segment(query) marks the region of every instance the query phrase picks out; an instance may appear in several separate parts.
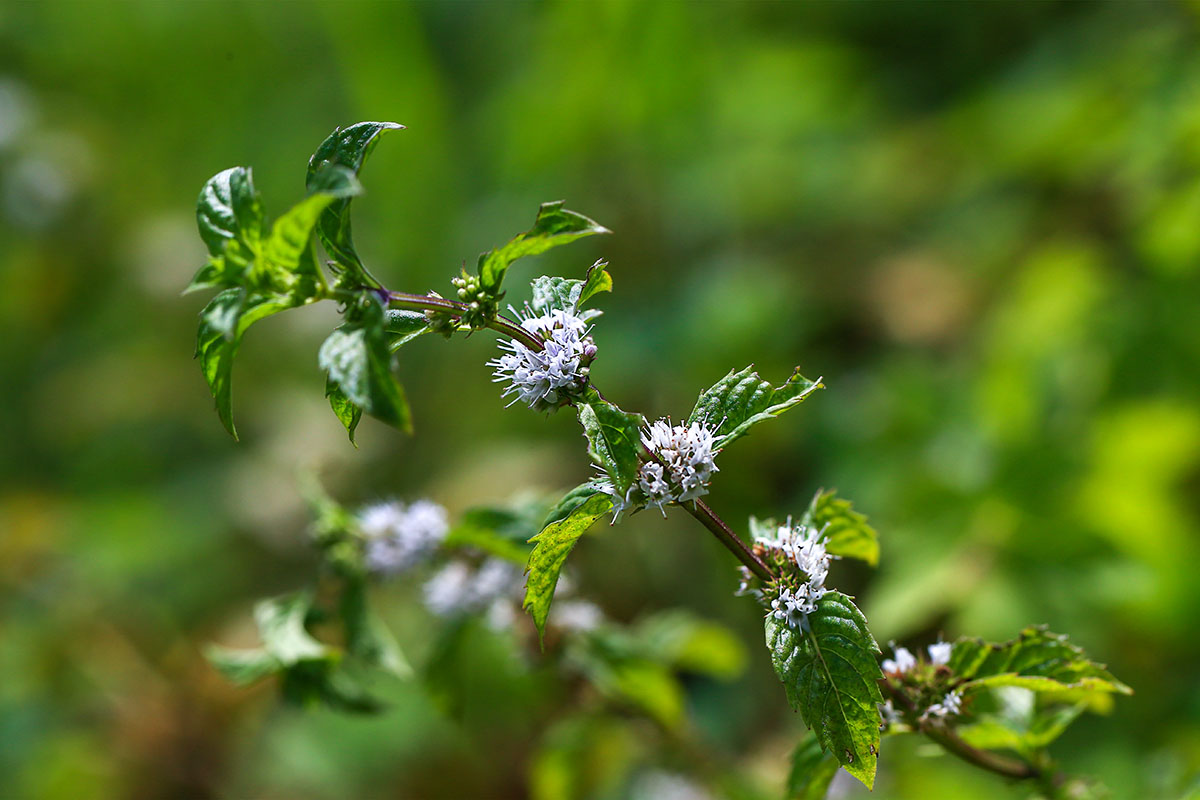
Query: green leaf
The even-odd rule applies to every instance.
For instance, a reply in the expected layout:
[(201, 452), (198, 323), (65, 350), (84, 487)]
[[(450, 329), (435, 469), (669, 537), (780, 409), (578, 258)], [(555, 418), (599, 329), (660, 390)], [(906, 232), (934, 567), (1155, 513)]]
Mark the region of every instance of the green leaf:
[(327, 377), (325, 394), (335, 415), (347, 431), (350, 442), (357, 447), (355, 439), (356, 430), (362, 415), (362, 408), (349, 399), (336, 383), (332, 379)]
[(245, 167), (234, 167), (225, 170), (209, 179), (201, 190), (197, 203), (197, 221), (201, 237), (213, 257), (224, 256), (230, 242), (239, 243), (250, 251), (254, 251), (261, 236), (264, 215), (261, 199), (253, 184), (252, 171)]
[(980, 749), (1007, 749), (1022, 753), (1030, 753), (1048, 746), (1064, 732), (1069, 726), (1087, 707), (1086, 702), (1073, 705), (1060, 706), (1035, 713), (1030, 719), (1016, 718), (998, 714), (981, 715), (974, 723), (958, 726), (955, 732), (965, 743)]
[(719, 447), (723, 447), (746, 434), (753, 425), (778, 415), (800, 403), (818, 388), (822, 388), (820, 381), (809, 381), (796, 370), (782, 386), (774, 388), (760, 377), (751, 366), (737, 372), (732, 371), (714, 385), (701, 394), (688, 420), (688, 424), (699, 421), (706, 425), (717, 426)]
[[(592, 684), (604, 696), (622, 705), (631, 707), (653, 719), (668, 730), (678, 729), (684, 718), (684, 692), (679, 682), (667, 666), (655, 662), (608, 651), (604, 647), (577, 647), (573, 659), (585, 673)], [(596, 644), (592, 638), (588, 643)]]
[(564, 495), (548, 512), (542, 524), (543, 528), (566, 517), (592, 496), (601, 492), (598, 480), (591, 480), (577, 486)]
[[(363, 319), (346, 323), (334, 330), (321, 346), (318, 355), (318, 364), (328, 373), (328, 381), (334, 384), (346, 400), (381, 420), (406, 432), (411, 432), (411, 417), (403, 390), (391, 369), (391, 353), (382, 308), (373, 302), (368, 304)], [(345, 425), (353, 413), (345, 414), (343, 402), (341, 410), (337, 405), (333, 408)]]
[(210, 644), (205, 650), (205, 655), (208, 661), (227, 679), (238, 686), (245, 686), (274, 674), (283, 667), (277, 659), (262, 649), (231, 649)]
[(579, 296), (576, 301), (576, 308), (582, 308), (593, 295), (603, 292), (611, 292), (613, 288), (613, 280), (607, 269), (607, 262), (599, 259), (588, 271)]
[(988, 643), (978, 639), (960, 639), (954, 643), (949, 666), (964, 683), (961, 687), (965, 692), (987, 687), (1015, 686), (1039, 692), (1059, 692), (1067, 690), (1128, 694), (1132, 694), (1132, 690), (1113, 676), (1102, 665), (1089, 660), (1082, 649), (1069, 643), (1066, 636), (1052, 633), (1043, 626), (1025, 628), (1017, 639), (1006, 643)]
[[(335, 129), (315, 151), (309, 162), (305, 186), (311, 191), (319, 190), (329, 165), (342, 166), (356, 176), (381, 134), (390, 130), (404, 129), (402, 125), (389, 122), (362, 122)], [(348, 196), (334, 200), (322, 211), (317, 226), (317, 234), (333, 263), (332, 269), (344, 274), (350, 283), (360, 283), (377, 289), (382, 285), (365, 270), (353, 244), (349, 209), (352, 198)]]
[(596, 464), (600, 466), (612, 481), (618, 496), (624, 497), (627, 490), (637, 478), (639, 464), (638, 455), (641, 445), (639, 432), (645, 421), (641, 414), (624, 412), (615, 405), (594, 397), (578, 405), (578, 417), (589, 444), (588, 452)]
[(284, 666), (310, 661), (327, 661), (335, 653), (312, 637), (306, 630), (305, 621), (312, 604), (312, 597), (304, 591), (261, 601), (255, 606), (254, 615), (266, 652)]
[(469, 547), (478, 549), (497, 557), (523, 565), (527, 563), (532, 549), (527, 542), (537, 533), (536, 520), (508, 509), (478, 508), (467, 511), (447, 535), (443, 545), (447, 547)]
[(388, 347), (391, 352), (395, 352), (404, 345), (418, 338), (429, 331), (427, 317), (421, 312), (398, 309), (388, 309), (385, 314), (384, 327), (388, 341)]
[(561, 569), (579, 537), (600, 517), (611, 509), (612, 503), (609, 495), (595, 494), (574, 509), (564, 519), (551, 523), (530, 540), (535, 546), (529, 558), (526, 590), (523, 606), (532, 616), (540, 637), (544, 636), (544, 631)]
[(493, 294), (498, 294), (506, 271), (512, 262), (522, 257), (539, 254), (553, 247), (572, 242), (584, 236), (611, 232), (587, 217), (563, 208), (563, 201), (541, 204), (533, 227), (528, 231), (516, 237), (503, 246), (481, 255), (479, 261), (479, 274), (482, 287)]
[(309, 188), (310, 195), (276, 220), (262, 248), (262, 260), (278, 285), (287, 286), (298, 283), (299, 295), (306, 299), (315, 295), (317, 286), (323, 281), (312, 254), (312, 234), (320, 215), (336, 200), (356, 196), (363, 190), (352, 172), (340, 166), (327, 166)]
[(825, 530), (826, 551), (833, 555), (860, 559), (873, 566), (877, 566), (879, 557), (878, 533), (867, 523), (867, 517), (853, 510), (851, 502), (836, 497), (836, 490), (818, 492), (801, 520), (803, 525)]
[(185, 292), (208, 288), (246, 285), (261, 245), (263, 210), (261, 200), (253, 184), (252, 173), (248, 168), (234, 167), (217, 174), (203, 185), (197, 203), (197, 220), (200, 234), (209, 252), (209, 261), (196, 274)]
[(837, 760), (830, 754), (824, 750), (814, 734), (808, 733), (801, 740), (793, 751), (791, 767), (787, 783), (787, 800), (824, 800), (827, 796), (830, 785), (839, 768)]
[[(578, 314), (580, 309), (591, 296), (603, 291), (611, 291), (613, 285), (611, 277), (606, 270), (607, 263), (600, 259), (589, 269), (585, 281), (569, 279), (553, 276), (541, 276), (531, 281), (532, 297), (530, 305), (533, 311), (543, 314), (553, 309), (563, 310), (573, 314)], [(598, 316), (601, 312), (591, 311), (584, 314), (584, 319)]]
[(883, 676), (875, 658), (879, 648), (868, 630), (866, 620), (848, 596), (837, 592), (828, 592), (818, 602), (816, 611), (807, 618), (808, 630), (801, 632), (768, 616), (766, 622), (766, 642), (777, 674), (784, 686), (789, 702), (815, 734), (822, 747), (829, 750), (844, 768), (870, 788), (874, 781), (880, 737), (880, 716), (876, 705), (883, 701), (877, 683)]
[(238, 435), (232, 419), (232, 366), (243, 335), (251, 324), (266, 317), (295, 306), (295, 300), (286, 297), (262, 295), (248, 295), (245, 289), (230, 288), (218, 294), (202, 312), (197, 338), (196, 357), (200, 359), (202, 371), (216, 404), (218, 415), (228, 432), (236, 439)]

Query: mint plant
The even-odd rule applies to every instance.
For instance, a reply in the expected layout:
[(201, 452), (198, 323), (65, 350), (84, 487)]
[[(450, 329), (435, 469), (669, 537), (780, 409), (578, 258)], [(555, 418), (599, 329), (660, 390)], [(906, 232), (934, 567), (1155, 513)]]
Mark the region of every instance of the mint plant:
[[(201, 314), (196, 353), (223, 425), (236, 438), (232, 412), (232, 367), (239, 344), (250, 324), (274, 314), (328, 299), (338, 305), (343, 320), (318, 349), (331, 408), (352, 442), (363, 413), (410, 432), (411, 413), (393, 364), (400, 349), (429, 332), (451, 338), (489, 328), (500, 335), (500, 353), (490, 361), (502, 400), (548, 414), (568, 407), (579, 419), (597, 475), (550, 504), (519, 509), (477, 509), (453, 524), (435, 502), (383, 503), (352, 513), (309, 485), (321, 574), (310, 590), (261, 602), (255, 612), (263, 647), (246, 652), (214, 648), (210, 658), (228, 677), (243, 684), (277, 674), (285, 697), (355, 711), (377, 710), (370, 674), (411, 675), (412, 670), (368, 601), (368, 584), (441, 561), (423, 589), (429, 611), (448, 620), (476, 614), (498, 627), (512, 626), (518, 599), (543, 646), (549, 631), (572, 638), (573, 662), (604, 694), (621, 697), (660, 722), (671, 720), (670, 683), (627, 678), (677, 668), (680, 656), (652, 638), (605, 624), (599, 610), (563, 591), (563, 569), (578, 539), (600, 519), (619, 520), (648, 509), (687, 512), (738, 559), (738, 593), (761, 605), (768, 654), (788, 701), (812, 732), (795, 750), (788, 792), (794, 797), (823, 797), (839, 767), (871, 788), (883, 736), (904, 733), (921, 735), (975, 766), (1028, 784), (1042, 797), (1086, 797), (1087, 783), (1064, 779), (1046, 753), (1046, 747), (1099, 698), (1131, 690), (1063, 637), (1031, 627), (1010, 643), (990, 643), (968, 638), (934, 644), (920, 657), (901, 645), (885, 660), (853, 598), (827, 584), (832, 560), (850, 558), (877, 565), (880, 542), (866, 518), (833, 491), (821, 491), (796, 516), (748, 520), (749, 543), (705, 503), (722, 453), (754, 427), (801, 404), (824, 385), (796, 371), (777, 387), (749, 367), (732, 371), (699, 394), (691, 413), (678, 421), (626, 411), (605, 397), (591, 380), (590, 365), (602, 353), (592, 303), (614, 288), (607, 262), (597, 261), (578, 278), (537, 276), (520, 310), (506, 303), (505, 277), (515, 261), (608, 229), (557, 202), (542, 204), (530, 230), (479, 257), (475, 272), (452, 277), (448, 296), (391, 291), (369, 272), (353, 247), (350, 204), (362, 191), (357, 175), (380, 136), (403, 126), (364, 121), (333, 132), (308, 161), (307, 197), (269, 226), (249, 168), (233, 167), (209, 179), (199, 196), (198, 223), (210, 255), (188, 290), (220, 289)], [(325, 251), (325, 269), (319, 267), (313, 236)]]

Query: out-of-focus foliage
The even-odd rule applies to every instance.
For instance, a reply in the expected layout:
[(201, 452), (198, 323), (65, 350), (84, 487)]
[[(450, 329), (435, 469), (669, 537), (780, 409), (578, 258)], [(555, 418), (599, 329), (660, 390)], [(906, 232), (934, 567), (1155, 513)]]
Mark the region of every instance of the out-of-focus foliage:
[[(697, 393), (739, 362), (778, 376), (800, 363), (829, 387), (723, 456), (711, 502), (728, 519), (802, 514), (820, 483), (837, 487), (885, 535), (879, 576), (849, 560), (835, 564), (836, 584), (857, 595), (880, 641), (969, 634), (1002, 641), (1032, 621), (1063, 631), (1138, 692), (1054, 745), (1069, 772), (1097, 774), (1119, 797), (1176, 798), (1200, 764), (1200, 582), (1195, 581), (1200, 505), (1200, 45), (1195, 11), (1186, 5), (654, 4), (631, 2), (518, 4), (17, 3), (0, 8), (0, 453), (0, 794), (43, 797), (462, 797), (659, 796), (704, 785), (716, 797), (778, 797), (802, 723), (782, 707), (768, 660), (753, 657), (737, 682), (686, 681), (687, 737), (599, 708), (562, 718), (567, 699), (539, 696), (524, 653), (481, 631), (462, 637), (448, 680), (461, 689), (458, 722), (414, 685), (396, 687), (391, 711), (367, 721), (279, 708), (270, 689), (234, 690), (202, 659), (204, 641), (253, 647), (252, 598), (292, 590), (312, 565), (295, 467), (315, 466), (339, 499), (431, 495), (457, 511), (531, 488), (560, 492), (589, 478), (574, 420), (503, 408), (483, 362), (495, 353), (488, 332), (459, 347), (428, 336), (401, 351), (416, 437), (363, 421), (354, 450), (320, 394), (324, 377), (312, 355), (334, 320), (330, 309), (304, 308), (259, 323), (239, 354), (238, 445), (220, 427), (191, 354), (199, 299), (177, 293), (206, 258), (192, 215), (196, 188), (219, 168), (250, 162), (267, 209), (286, 209), (303, 189), (297, 165), (335, 125), (360, 118), (403, 121), (364, 170), (369, 192), (355, 201), (355, 247), (372, 274), (391, 289), (451, 291), (446, 276), (523, 228), (536, 202), (560, 196), (615, 231), (511, 266), (509, 299), (533, 273), (580, 275), (602, 255), (620, 292), (606, 308), (593, 375), (614, 403), (683, 418)], [(763, 625), (752, 603), (734, 598), (730, 557), (686, 520), (641, 513), (627, 525), (582, 538), (573, 557), (584, 593), (621, 622), (682, 605), (757, 642)], [(925, 759), (899, 736), (881, 758), (875, 797), (1003, 798), (1012, 789), (943, 758)], [(375, 597), (414, 665), (427, 664), (438, 646), (402, 582)]]

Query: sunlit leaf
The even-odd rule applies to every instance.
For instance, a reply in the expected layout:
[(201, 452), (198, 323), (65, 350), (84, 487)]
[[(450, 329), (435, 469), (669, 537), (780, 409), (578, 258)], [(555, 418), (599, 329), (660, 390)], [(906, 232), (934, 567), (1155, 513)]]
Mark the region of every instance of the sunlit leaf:
[(773, 387), (749, 367), (739, 371), (732, 371), (700, 395), (692, 412), (687, 420), (688, 424), (698, 421), (716, 428), (718, 445), (722, 447), (745, 435), (752, 426), (778, 415), (800, 403), (823, 384), (818, 381), (809, 381), (796, 370), (781, 387)]
[(1089, 691), (1132, 694), (1132, 690), (1117, 679), (1100, 664), (1089, 660), (1082, 649), (1068, 642), (1066, 636), (1049, 632), (1044, 626), (1026, 628), (1017, 639), (1004, 643), (989, 643), (979, 639), (961, 638), (954, 643), (949, 666), (960, 679), (966, 679), (961, 689), (968, 691), (989, 687), (1014, 686), (1040, 692), (1058, 692), (1075, 689)]
[(564, 208), (562, 201), (541, 204), (534, 225), (529, 231), (519, 235), (501, 247), (482, 254), (479, 261), (479, 274), (482, 287), (494, 294), (499, 292), (504, 276), (511, 263), (520, 258), (541, 253), (554, 247), (572, 242), (584, 236), (611, 232), (587, 217)]
[(880, 717), (877, 706), (883, 700), (877, 682), (883, 678), (875, 657), (879, 650), (867, 627), (866, 620), (848, 597), (838, 592), (830, 592), (821, 597), (805, 631), (797, 630), (768, 616), (766, 622), (766, 642), (777, 674), (784, 686), (789, 702), (815, 734), (822, 747), (828, 750), (845, 769), (869, 787), (873, 786), (880, 738)]
[(833, 555), (860, 559), (873, 566), (878, 565), (879, 547), (877, 532), (867, 523), (867, 518), (853, 509), (851, 502), (836, 497), (836, 490), (818, 492), (801, 520), (802, 524), (824, 531), (827, 552)]

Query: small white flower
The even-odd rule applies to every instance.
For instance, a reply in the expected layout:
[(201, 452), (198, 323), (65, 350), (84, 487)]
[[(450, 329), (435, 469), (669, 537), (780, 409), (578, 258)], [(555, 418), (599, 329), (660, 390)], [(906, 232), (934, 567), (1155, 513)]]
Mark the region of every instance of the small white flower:
[[(802, 525), (779, 527), (775, 538), (757, 537), (756, 542), (766, 547), (783, 553), (805, 577), (804, 583), (794, 589), (784, 588), (779, 596), (788, 606), (788, 625), (801, 628), (807, 616), (815, 612), (818, 601), (828, 592), (824, 586), (832, 557), (828, 554), (822, 531)], [(779, 610), (772, 601), (773, 613)], [(786, 618), (775, 614), (780, 619)]]
[(715, 452), (715, 432), (699, 422), (694, 422), (689, 425), (672, 425), (669, 419), (659, 419), (642, 432), (642, 444), (659, 459), (644, 464), (639, 473), (639, 484), (649, 503), (661, 507), (666, 503), (693, 500), (705, 494), (713, 472), (719, 471), (714, 462)]
[(436, 616), (452, 616), (465, 611), (465, 601), (469, 597), (472, 571), (464, 562), (452, 561), (444, 566), (424, 584), (423, 591), (425, 605)]
[(499, 347), (508, 352), (486, 363), (495, 368), (494, 381), (510, 383), (501, 396), (516, 395), (511, 404), (520, 401), (540, 411), (557, 408), (564, 395), (583, 389), (587, 375), (586, 369), (596, 354), (596, 346), (587, 335), (588, 329), (585, 319), (569, 311), (554, 309), (543, 315), (535, 315), (527, 307), (524, 315), (509, 308), (521, 318), (521, 327), (544, 340), (544, 350), (534, 351), (515, 339), (501, 340)]
[(419, 500), (406, 507), (402, 503), (391, 501), (369, 505), (358, 513), (358, 524), (366, 538), (365, 561), (368, 569), (381, 574), (394, 575), (407, 571), (430, 555), (445, 536), (449, 528), (447, 513), (443, 507), (429, 500)]
[(932, 717), (944, 717), (961, 714), (962, 701), (961, 694), (956, 690), (946, 694), (939, 703), (936, 703), (928, 708), (922, 716), (922, 718)]
[(898, 647), (894, 649), (894, 659), (884, 659), (881, 666), (883, 673), (900, 674), (907, 672), (917, 665), (916, 657), (906, 648), (902, 647)]
[(954, 644), (940, 641), (928, 647), (928, 651), (932, 665), (948, 665)]
[(890, 698), (883, 704), (878, 706), (883, 722), (889, 725), (894, 725), (902, 723), (903, 719), (901, 715), (895, 708)]

